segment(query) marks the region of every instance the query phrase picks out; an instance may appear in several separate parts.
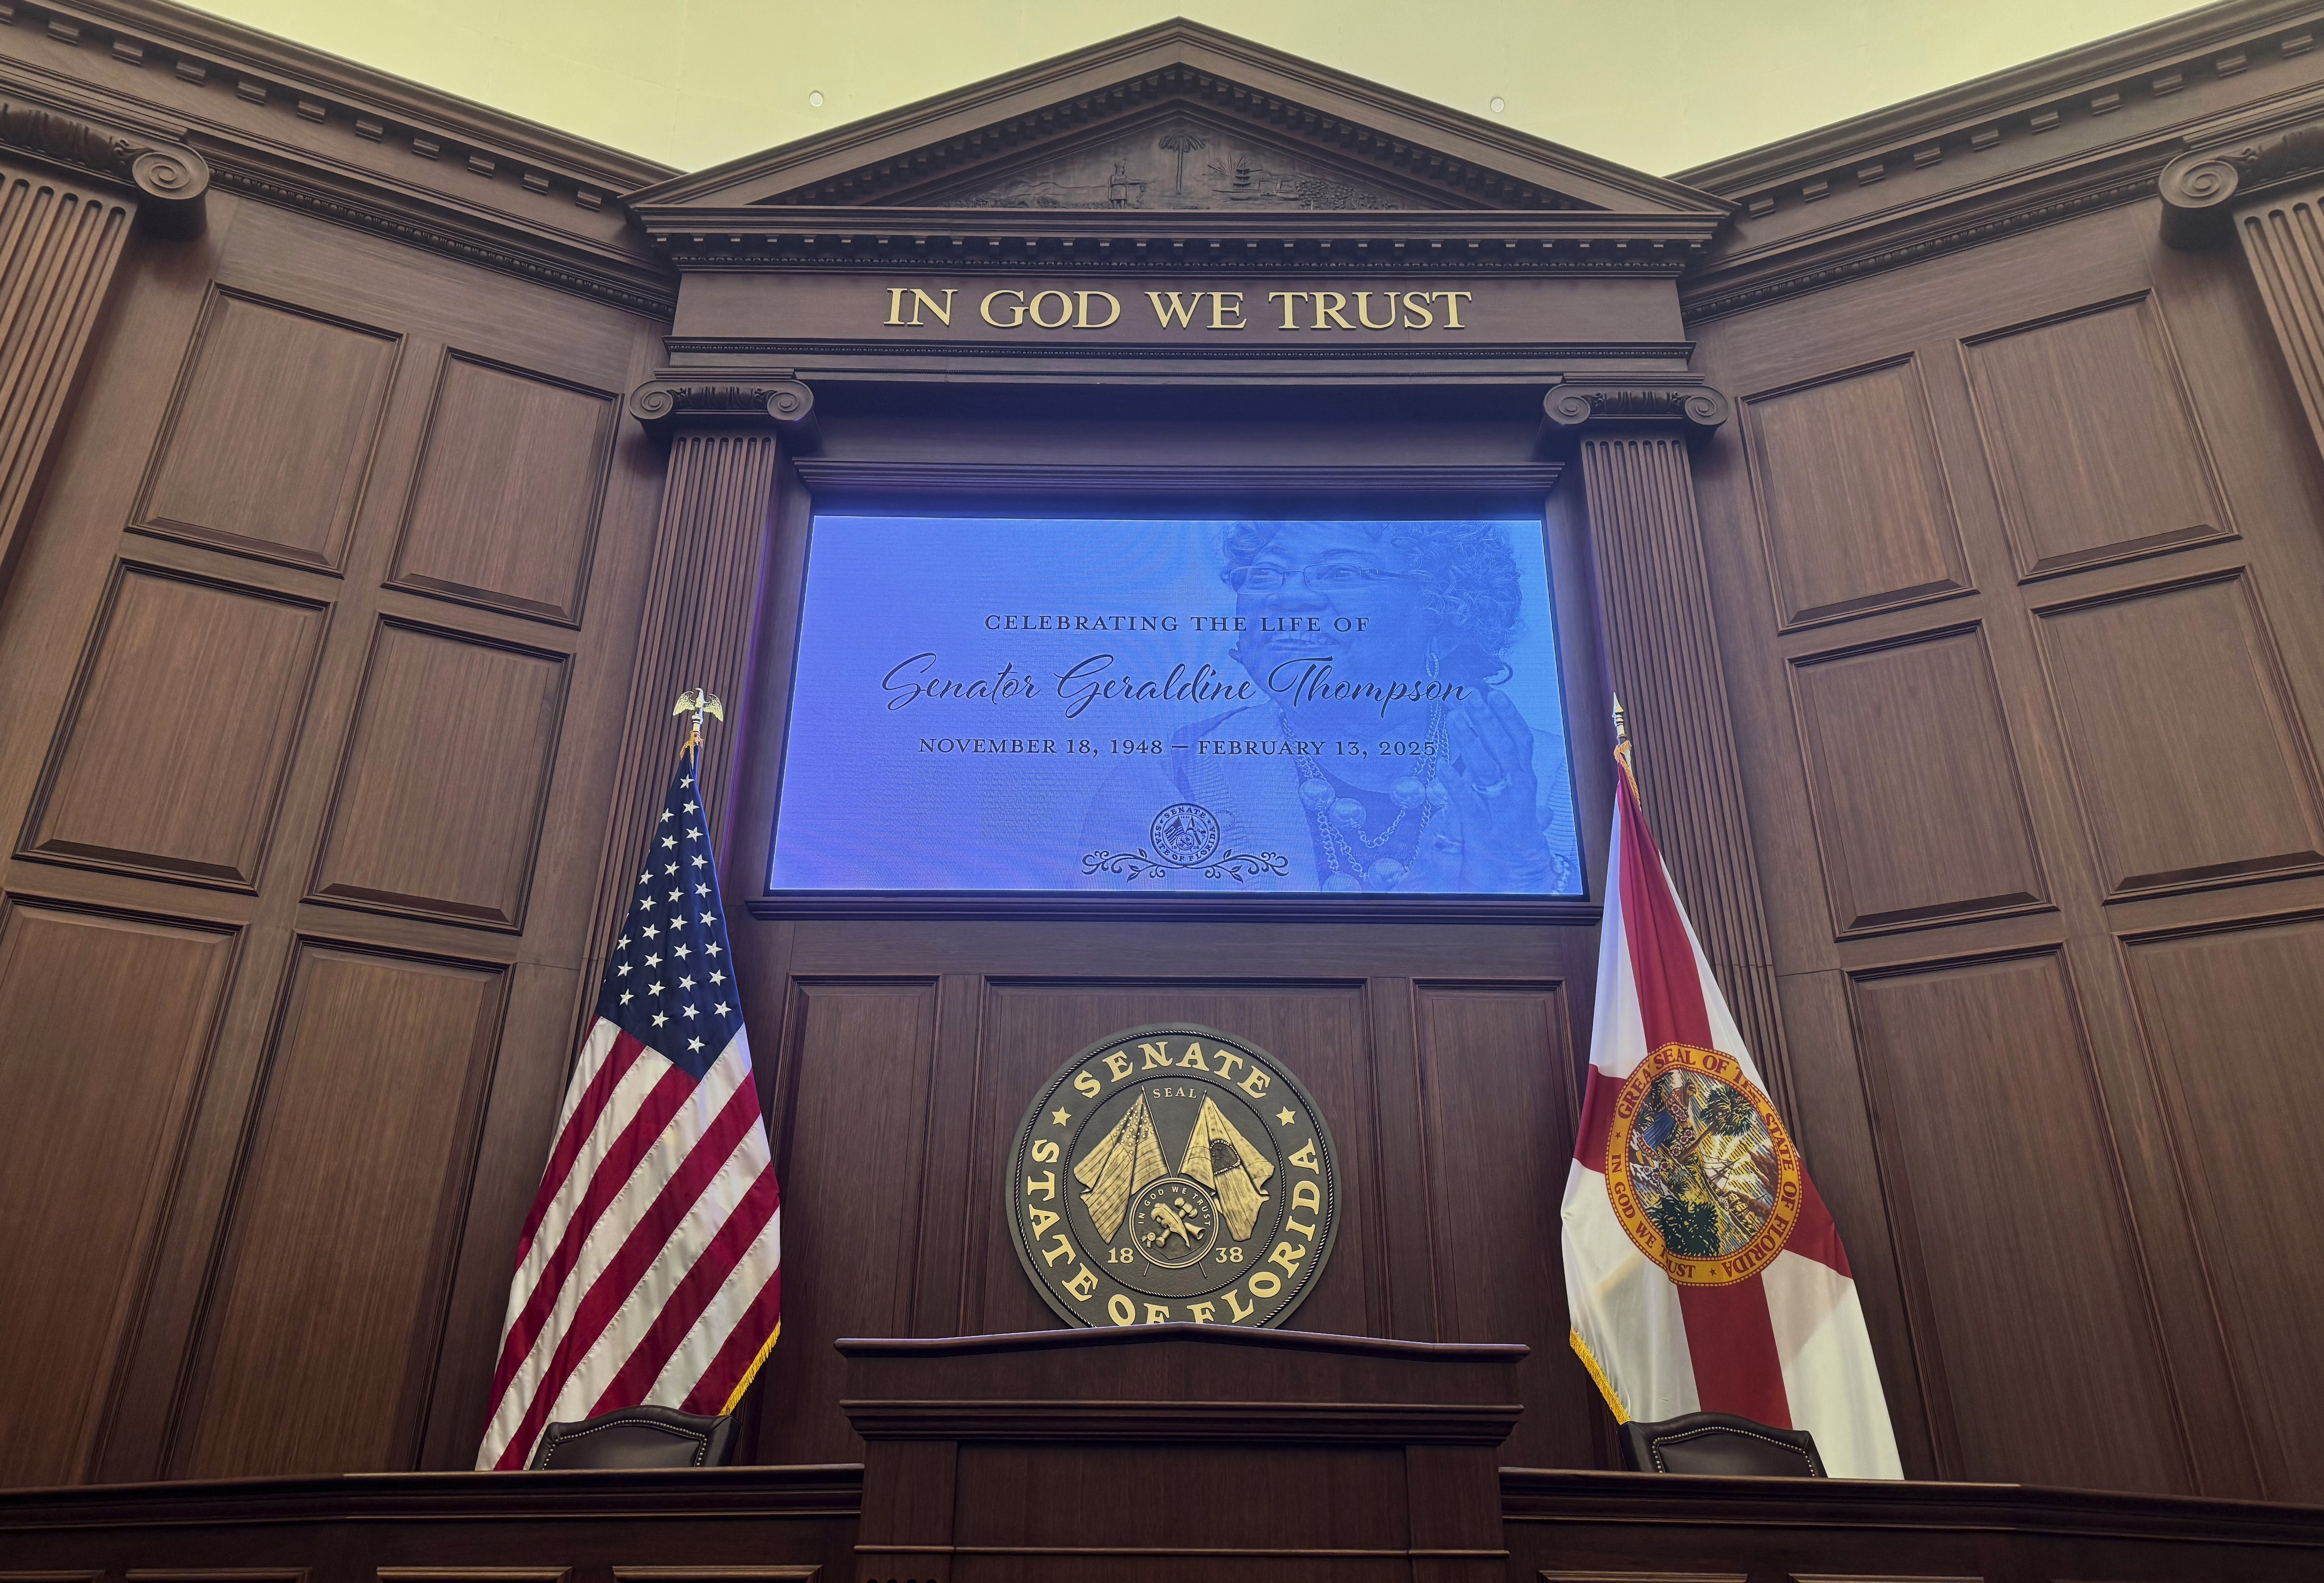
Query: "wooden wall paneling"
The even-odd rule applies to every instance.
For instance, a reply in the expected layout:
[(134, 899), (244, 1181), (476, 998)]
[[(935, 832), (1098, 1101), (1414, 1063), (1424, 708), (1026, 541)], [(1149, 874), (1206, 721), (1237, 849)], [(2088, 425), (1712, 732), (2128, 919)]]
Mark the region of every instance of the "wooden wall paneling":
[(2029, 579), (2235, 534), (2209, 449), (2167, 330), (2151, 293), (2144, 293), (1964, 338), (1959, 343), (2018, 575)]
[(1384, 1333), (1402, 1340), (1448, 1340), (1438, 1306), (1425, 1138), (1426, 1127), (1415, 982), (1406, 977), (1374, 976), (1366, 980), (1365, 998), (1376, 1082), (1374, 1105), (1383, 1262)]
[(78, 378), (82, 358), (108, 294), (135, 213), (134, 202), (83, 179), (66, 179), (12, 153), (0, 161), (0, 588), (5, 588), (23, 543), (22, 532), (42, 479), (58, 424)]
[(472, 1469), (493, 1403), (491, 1387), (521, 1228), (537, 1190), (574, 1051), (567, 1035), (572, 1005), (582, 991), (574, 967), (519, 961), (508, 969), (508, 1004), (483, 1115), (457, 1247), (452, 1255), (441, 1344), (436, 1355), (416, 1467), (441, 1469)]
[(758, 1457), (783, 1464), (862, 1460), (862, 1445), (838, 1408), (844, 1365), (830, 1344), (841, 1336), (901, 1336), (912, 1333), (915, 1276), (919, 1262), (919, 1211), (931, 1127), (960, 1125), (965, 1117), (932, 1116), (930, 1104), (938, 1023), (938, 983), (927, 978), (797, 981), (781, 1060), (780, 1133), (771, 1140), (784, 1200), (783, 1334), (761, 1372)]
[(1736, 1019), (1779, 1106), (1788, 1100), (1787, 1064), (1761, 893), (1705, 564), (1687, 440), (1677, 433), (1585, 433), (1580, 445), (1609, 683), (1625, 703), (1647, 813), (1686, 909)]
[(232, 551), (331, 571), (343, 570), (403, 342), (397, 333), (289, 301), (277, 301), (223, 286), (214, 290), (187, 354), (170, 410), (148, 462), (132, 525), (140, 532), (186, 539)]
[(1919, 362), (1907, 355), (1762, 392), (1738, 403), (1745, 450), (1769, 565), (1779, 628), (1805, 626), (1966, 592), (1972, 585)]
[(1526, 1411), (1499, 1454), (1508, 1467), (1597, 1467), (1593, 1382), (1571, 1350), (1563, 1288), (1560, 1210), (1580, 1108), (1562, 987), (1555, 983), (1422, 983), (1415, 986), (1425, 1178), (1439, 1341), (1520, 1342), (1532, 1349), (1517, 1370)]
[(1840, 936), (2039, 908), (2050, 898), (2008, 727), (1982, 630), (1970, 625), (1891, 642), (1794, 657), (1788, 672), (1808, 771), (1808, 787), (1835, 935)]
[(491, 641), (466, 633), (386, 618), (376, 632), (310, 885), (313, 899), (511, 930), (523, 925), (569, 680), (569, 655)]
[(2311, 916), (2203, 931), (2134, 938), (2124, 949), (2157, 1084), (2163, 1095), (2206, 1257), (2204, 1275), (2217, 1294), (2246, 1412), (2260, 1438), (2259, 1473), (2267, 1499), (2324, 1502), (2324, 1454), (2309, 1430), (2324, 1407), (2324, 1383), (2315, 1369), (2287, 1365), (2313, 1352), (2309, 1338), (2324, 1287), (2310, 1251), (2324, 1245), (2324, 1217), (2311, 1187), (2317, 1153), (2310, 1122), (2324, 1103), (2324, 1070), (2316, 1059), (2315, 1030), (2324, 1023), (2324, 921)]
[(1182, 1020), (1216, 1028), (1258, 1043), (1296, 1074), (1321, 1110), (1342, 1156), (1342, 1215), (1329, 1264), (1288, 1323), (1291, 1329), (1374, 1336), (1385, 1304), (1373, 1096), (1377, 1087), (1362, 989), (1350, 984), (1091, 980), (995, 982), (987, 995), (973, 1130), (974, 1155), (969, 1180), (969, 1279), (973, 1282), (964, 1333), (1046, 1329), (1057, 1324), (1017, 1264), (1008, 1236), (1002, 1170), (1015, 1130), (1038, 1085), (1088, 1044), (1124, 1027)]
[(9, 1096), (0, 1127), (0, 1268), (10, 1272), (0, 1354), (0, 1419), (15, 1427), (0, 1440), (0, 1486), (64, 1484), (85, 1478), (175, 1171), (185, 1121), (198, 1089), (239, 945), (236, 930), (122, 913), (87, 912), (14, 894), (0, 900), (0, 1083)]
[(161, 568), (121, 561), (108, 582), (87, 653), (18, 847), (20, 855), (113, 866), (180, 880), (255, 890), (320, 656), (330, 608), (325, 604), (240, 585), (176, 575)]
[(1784, 1117), (1801, 1148), (1803, 1164), (1840, 1232), (1869, 1335), (1906, 1478), (1938, 1477), (1926, 1400), (1915, 1356), (1913, 1324), (1903, 1288), (1900, 1251), (1894, 1239), (1861, 1068), (1850, 1020), (1848, 975), (1837, 970), (1786, 974), (1779, 981), (1794, 1066), (1794, 1109)]
[(2290, 694), (2277, 643), (2251, 578), (2240, 570), (2041, 606), (2036, 611), (2043, 660), (2054, 690), (2076, 790), (2098, 860), (2100, 886), (2110, 896), (2311, 868), (2324, 861), (2324, 801), (2301, 706)]
[(620, 404), (615, 395), (460, 352), (447, 352), (441, 364), (418, 465), (389, 580), (397, 587), (572, 625), (579, 625)]
[(410, 1466), (417, 1453), (443, 1327), (448, 1269), (466, 1213), (477, 1137), (507, 1006), (507, 972), (494, 964), (381, 953), (314, 938), (300, 940), (290, 969), (243, 1158), (169, 1467), (175, 1477), (388, 1469)]
[(1904, 1262), (1919, 1371), (1927, 1397), (1939, 1477), (2192, 1493), (2200, 1485), (2157, 1330), (2158, 1321), (2074, 986), (2058, 951), (1952, 962), (1853, 977), (1849, 992), (1894, 1236)]
[(972, 1127), (950, 1125), (950, 1119), (972, 1116), (975, 1103), (986, 985), (981, 975), (946, 974), (939, 981), (927, 1125), (923, 1147), (922, 1200), (916, 1213), (918, 1235), (910, 1328), (898, 1334), (936, 1337), (962, 1335), (963, 1311), (967, 1297), (966, 1248), (970, 1223), (981, 1207), (973, 1201), (968, 1187), (973, 1135)]

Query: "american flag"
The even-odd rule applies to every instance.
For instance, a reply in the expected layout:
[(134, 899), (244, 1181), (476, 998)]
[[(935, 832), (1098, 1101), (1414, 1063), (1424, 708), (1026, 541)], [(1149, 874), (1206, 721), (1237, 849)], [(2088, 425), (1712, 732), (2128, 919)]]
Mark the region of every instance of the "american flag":
[(719, 894), (708, 819), (697, 792), (698, 731), (680, 755), (604, 978), (594, 1020), (569, 1084), (554, 1143), (521, 1237), (493, 1384), (494, 1409), (476, 1460), (479, 1470), (524, 1467), (546, 1425), (645, 1403), (712, 1414), (732, 1412), (779, 1334), (779, 1192), (757, 1094)]

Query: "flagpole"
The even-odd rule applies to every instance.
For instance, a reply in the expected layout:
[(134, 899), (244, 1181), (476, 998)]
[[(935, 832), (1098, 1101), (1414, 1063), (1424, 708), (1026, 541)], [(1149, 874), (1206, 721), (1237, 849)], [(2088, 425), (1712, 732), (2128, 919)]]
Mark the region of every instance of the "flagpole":
[(696, 779), (698, 791), (700, 782), (699, 754), (705, 737), (705, 715), (724, 721), (724, 714), (723, 703), (716, 695), (697, 685), (684, 690), (676, 700), (672, 715), (692, 715), (687, 735), (680, 748), (681, 757), (691, 751), (696, 756)]
[(1616, 739), (1614, 758), (1634, 797), (1642, 801), (1642, 794), (1634, 766), (1632, 744), (1628, 731), (1626, 712), (1617, 693), (1613, 698), (1612, 717)]

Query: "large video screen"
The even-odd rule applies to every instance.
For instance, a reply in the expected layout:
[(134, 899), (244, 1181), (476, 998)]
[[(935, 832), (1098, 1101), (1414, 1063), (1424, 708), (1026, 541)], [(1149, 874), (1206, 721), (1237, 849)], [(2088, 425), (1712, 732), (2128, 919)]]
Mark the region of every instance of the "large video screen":
[(774, 891), (1059, 891), (1578, 895), (1583, 891), (1542, 526), (1538, 521), (1214, 521), (962, 519), (821, 515), (812, 529), (770, 881)]

